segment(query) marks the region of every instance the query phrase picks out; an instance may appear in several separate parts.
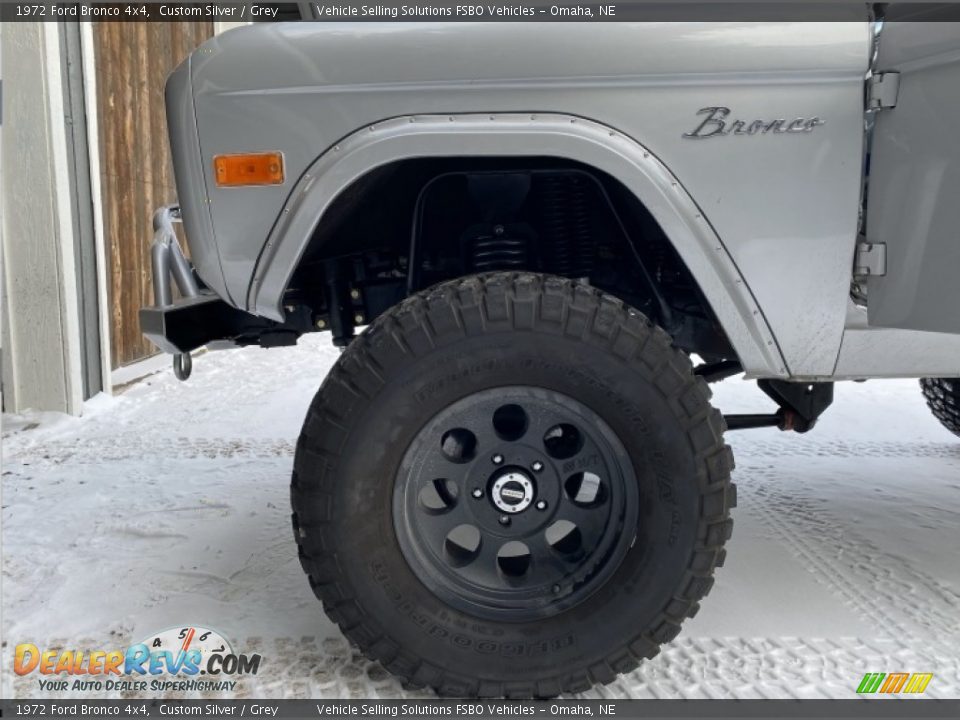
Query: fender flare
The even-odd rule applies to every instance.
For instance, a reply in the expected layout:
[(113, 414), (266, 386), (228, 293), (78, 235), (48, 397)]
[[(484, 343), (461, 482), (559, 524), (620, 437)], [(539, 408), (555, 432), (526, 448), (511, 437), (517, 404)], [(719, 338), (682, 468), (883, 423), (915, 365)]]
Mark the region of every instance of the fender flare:
[(282, 297), (318, 223), (340, 192), (372, 169), (400, 160), (426, 157), (463, 156), (535, 156), (563, 158), (597, 168), (620, 181), (643, 202), (689, 268), (724, 329), (748, 375), (787, 377), (787, 368), (769, 326), (733, 260), (712, 226), (682, 184), (650, 150), (613, 128), (580, 117), (558, 114), (510, 114), (425, 115), (400, 117), (373, 124), (351, 134), (317, 158), (297, 181), (259, 256), (247, 294), (247, 310), (275, 320), (283, 320)]

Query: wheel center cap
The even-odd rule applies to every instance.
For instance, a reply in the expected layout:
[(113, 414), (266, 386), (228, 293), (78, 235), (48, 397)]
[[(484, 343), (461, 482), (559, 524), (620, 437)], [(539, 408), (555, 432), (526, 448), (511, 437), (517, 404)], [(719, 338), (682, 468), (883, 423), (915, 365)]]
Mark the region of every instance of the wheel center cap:
[(531, 505), (535, 496), (535, 489), (530, 477), (518, 470), (509, 470), (501, 475), (494, 481), (490, 495), (492, 502), (500, 511), (511, 514), (515, 514), (521, 512)]

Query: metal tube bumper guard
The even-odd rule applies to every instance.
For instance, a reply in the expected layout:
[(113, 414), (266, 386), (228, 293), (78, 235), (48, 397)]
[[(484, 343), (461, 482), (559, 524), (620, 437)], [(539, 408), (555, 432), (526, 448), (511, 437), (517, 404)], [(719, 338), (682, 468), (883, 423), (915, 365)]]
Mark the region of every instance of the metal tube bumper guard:
[[(154, 236), (151, 252), (154, 305), (139, 310), (141, 332), (162, 351), (173, 354), (184, 365), (188, 352), (217, 341), (225, 345), (248, 344), (237, 342), (238, 338), (249, 336), (253, 344), (257, 344), (263, 332), (278, 327), (277, 323), (252, 316), (233, 307), (211, 292), (200, 288), (191, 265), (182, 252), (174, 230), (174, 223), (181, 220), (180, 209), (177, 205), (158, 208), (153, 217)], [(180, 297), (173, 299), (173, 283), (177, 287)], [(288, 342), (274, 344), (292, 344), (297, 341), (294, 335)]]

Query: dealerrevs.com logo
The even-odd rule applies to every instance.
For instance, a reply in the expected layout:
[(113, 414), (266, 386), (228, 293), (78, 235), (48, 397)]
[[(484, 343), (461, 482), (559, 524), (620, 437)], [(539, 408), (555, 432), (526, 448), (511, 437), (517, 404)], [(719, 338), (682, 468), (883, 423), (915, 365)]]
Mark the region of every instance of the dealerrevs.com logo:
[(122, 692), (193, 691), (232, 691), (238, 683), (233, 677), (257, 674), (261, 661), (260, 654), (238, 654), (217, 631), (195, 626), (166, 629), (126, 648), (106, 650), (42, 649), (31, 643), (16, 644), (14, 658), (14, 672), (22, 676), (38, 672), (39, 689), (43, 691), (118, 691)]

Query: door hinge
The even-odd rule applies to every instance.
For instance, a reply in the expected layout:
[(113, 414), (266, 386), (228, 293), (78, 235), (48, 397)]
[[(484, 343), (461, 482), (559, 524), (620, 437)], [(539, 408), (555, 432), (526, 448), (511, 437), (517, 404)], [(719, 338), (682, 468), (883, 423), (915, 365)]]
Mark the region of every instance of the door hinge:
[(900, 73), (895, 71), (890, 71), (873, 74), (868, 81), (867, 110), (877, 110), (895, 108), (897, 103), (900, 80)]
[(856, 249), (854, 268), (854, 275), (859, 277), (868, 276), (882, 276), (886, 274), (886, 245), (881, 243), (859, 242)]

